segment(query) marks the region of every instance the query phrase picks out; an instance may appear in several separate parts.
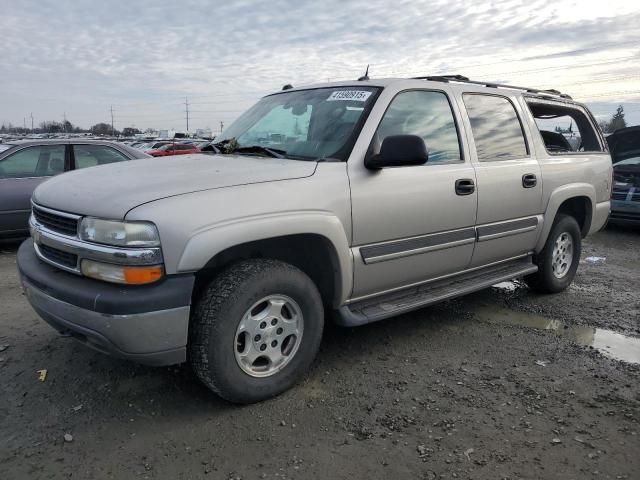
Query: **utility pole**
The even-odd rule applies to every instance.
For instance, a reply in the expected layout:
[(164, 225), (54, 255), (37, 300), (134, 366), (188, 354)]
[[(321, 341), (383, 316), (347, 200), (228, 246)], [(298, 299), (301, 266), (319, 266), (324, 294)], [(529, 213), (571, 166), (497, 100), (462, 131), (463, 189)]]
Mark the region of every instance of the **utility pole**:
[(23, 128), (26, 132), (26, 117), (23, 117)]
[(222, 133), (224, 125), (224, 122), (222, 121), (220, 121), (220, 133)]
[(65, 134), (67, 133), (66, 130), (66, 126), (67, 122), (66, 117), (66, 112), (64, 112), (63, 115), (63, 130)]
[(110, 108), (111, 120), (112, 136), (116, 136), (114, 134), (114, 124), (113, 111), (113, 107), (111, 104)]
[(34, 127), (34, 120), (32, 111), (30, 115), (31, 119), (31, 133), (33, 133)]
[(189, 133), (189, 106), (188, 99), (189, 98), (185, 97), (185, 103), (186, 121), (186, 133)]

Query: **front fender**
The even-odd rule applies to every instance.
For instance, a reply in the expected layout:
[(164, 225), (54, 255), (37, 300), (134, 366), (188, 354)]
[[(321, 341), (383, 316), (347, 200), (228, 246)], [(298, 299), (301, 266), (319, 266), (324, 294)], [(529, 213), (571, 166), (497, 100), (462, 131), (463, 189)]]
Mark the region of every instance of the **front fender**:
[(217, 254), (227, 249), (243, 243), (296, 234), (315, 234), (326, 238), (334, 248), (341, 276), (341, 289), (338, 300), (341, 305), (349, 296), (352, 290), (353, 272), (353, 263), (347, 235), (339, 218), (327, 211), (311, 211), (305, 210), (255, 216), (225, 221), (207, 226), (195, 232), (188, 241), (178, 262), (177, 272), (191, 272), (200, 270)]
[[(580, 197), (587, 197), (591, 203), (591, 216), (595, 210), (596, 200), (596, 191), (593, 185), (586, 183), (571, 183), (556, 188), (550, 195), (544, 215), (545, 220), (536, 246), (535, 251), (539, 252), (543, 249), (559, 209), (563, 202), (571, 198)], [(591, 223), (591, 218), (587, 218), (587, 222)]]

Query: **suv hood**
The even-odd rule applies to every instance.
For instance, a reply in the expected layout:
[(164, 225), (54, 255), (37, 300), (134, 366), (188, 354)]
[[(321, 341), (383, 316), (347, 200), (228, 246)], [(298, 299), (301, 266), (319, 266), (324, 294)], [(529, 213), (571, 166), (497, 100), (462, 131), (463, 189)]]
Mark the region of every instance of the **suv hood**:
[(71, 213), (114, 219), (123, 219), (127, 212), (136, 206), (159, 199), (198, 191), (250, 184), (307, 177), (313, 175), (317, 166), (317, 162), (252, 156), (195, 154), (141, 159), (82, 169), (53, 177), (40, 185), (33, 194), (33, 201), (40, 205)]

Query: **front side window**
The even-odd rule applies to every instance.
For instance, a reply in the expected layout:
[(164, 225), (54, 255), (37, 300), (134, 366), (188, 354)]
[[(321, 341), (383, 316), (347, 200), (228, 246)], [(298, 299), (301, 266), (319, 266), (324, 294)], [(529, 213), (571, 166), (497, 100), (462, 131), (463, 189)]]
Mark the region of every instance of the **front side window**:
[(602, 152), (603, 149), (595, 130), (584, 111), (579, 107), (557, 102), (535, 99), (527, 99), (527, 103), (532, 114), (548, 153), (555, 155), (577, 152)]
[(330, 159), (347, 160), (358, 133), (375, 100), (378, 87), (337, 87), (285, 92), (264, 97), (255, 105), (237, 119), (216, 141), (216, 145), (233, 145), (233, 149), (242, 152), (242, 148), (259, 147), (276, 150), (286, 157), (305, 160)]
[(373, 139), (373, 153), (376, 153), (385, 137), (395, 135), (416, 135), (422, 137), (425, 142), (429, 156), (427, 164), (439, 162), (461, 161), (460, 145), (456, 125), (449, 101), (444, 93), (431, 91), (416, 91), (402, 92), (393, 99), (382, 120)]
[(124, 154), (110, 147), (101, 145), (73, 145), (74, 156), (75, 160), (75, 168), (77, 169), (123, 161), (130, 159), (124, 155)]
[(478, 94), (464, 94), (463, 99), (469, 118), (476, 149), (478, 160), (485, 161), (505, 160), (525, 157), (529, 154), (524, 136), (521, 123), (513, 105), (506, 97)]
[(52, 176), (64, 172), (65, 168), (65, 145), (48, 145), (44, 146), (36, 146), (25, 148), (1, 160), (0, 161), (0, 178), (12, 178), (41, 177)]

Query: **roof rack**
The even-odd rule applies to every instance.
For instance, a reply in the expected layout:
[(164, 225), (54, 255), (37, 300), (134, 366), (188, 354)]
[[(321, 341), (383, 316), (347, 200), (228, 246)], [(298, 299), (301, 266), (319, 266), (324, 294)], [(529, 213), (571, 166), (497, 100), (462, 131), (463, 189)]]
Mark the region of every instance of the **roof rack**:
[(425, 76), (423, 77), (413, 77), (413, 79), (417, 79), (444, 82), (457, 82), (483, 86), (491, 88), (503, 88), (521, 90), (529, 93), (540, 94), (568, 99), (572, 99), (572, 97), (557, 90), (553, 89), (538, 89), (526, 87), (522, 87), (504, 84), (470, 80), (469, 78), (462, 75), (456, 75)]

